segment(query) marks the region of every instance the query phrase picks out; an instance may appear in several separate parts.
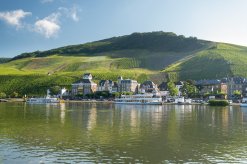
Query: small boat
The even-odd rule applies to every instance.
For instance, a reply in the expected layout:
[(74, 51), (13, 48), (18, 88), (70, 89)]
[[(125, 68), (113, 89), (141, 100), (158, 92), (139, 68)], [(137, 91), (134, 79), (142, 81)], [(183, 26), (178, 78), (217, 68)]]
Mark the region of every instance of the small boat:
[(134, 104), (139, 105), (137, 104), (144, 105), (162, 105), (162, 98), (159, 96), (155, 96), (152, 94), (138, 94), (134, 95), (121, 95), (121, 97), (120, 98), (116, 98), (114, 102), (116, 104)]
[(242, 99), (242, 104), (241, 102), (240, 107), (247, 107), (247, 98), (246, 97)]
[(242, 103), (241, 102), (240, 107), (247, 107), (247, 103)]

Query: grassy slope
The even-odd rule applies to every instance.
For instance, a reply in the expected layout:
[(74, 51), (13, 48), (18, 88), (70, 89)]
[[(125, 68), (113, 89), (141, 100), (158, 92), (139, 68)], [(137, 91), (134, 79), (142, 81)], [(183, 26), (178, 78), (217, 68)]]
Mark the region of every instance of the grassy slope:
[[(69, 88), (73, 82), (79, 79), (83, 73), (90, 72), (94, 75), (94, 78), (96, 82), (102, 79), (108, 79), (117, 80), (117, 77), (121, 75), (125, 78), (133, 78), (142, 81), (146, 80), (151, 75), (152, 75), (158, 72), (146, 69), (142, 69), (137, 67), (137, 63), (134, 59), (120, 58), (112, 58), (104, 56), (90, 57), (85, 57), (61, 56), (53, 55), (53, 56), (38, 58), (27, 58), (16, 60), (6, 63), (0, 65), (0, 91), (4, 92), (10, 95), (15, 91), (21, 95), (45, 95), (45, 91), (52, 86), (60, 85)], [(47, 75), (49, 72), (51, 75)]]
[[(118, 37), (90, 43), (79, 45), (63, 47), (43, 52), (25, 53), (15, 58), (11, 62), (0, 64), (0, 90), (9, 93), (16, 91), (22, 94), (34, 94), (41, 93), (41, 90), (36, 90), (36, 88), (41, 88), (44, 94), (45, 89), (55, 85), (68, 86), (80, 77), (83, 73), (88, 72), (92, 73), (96, 82), (101, 79), (109, 79), (116, 80), (120, 74), (125, 78), (132, 78), (141, 82), (150, 78), (155, 82), (161, 82), (167, 73), (174, 79), (204, 79), (215, 78), (234, 75), (247, 76), (247, 48), (228, 44), (216, 43), (198, 40), (194, 38), (187, 38), (169, 33), (156, 32), (156, 33), (133, 34), (129, 36)], [(47, 75), (50, 72), (51, 76)], [(164, 68), (162, 72), (159, 71)]]
[(186, 60), (180, 61), (176, 61), (178, 62), (172, 64), (168, 67), (162, 71), (165, 72), (180, 79), (208, 79), (219, 78), (229, 76), (240, 76), (247, 77), (247, 48), (245, 47), (228, 44), (219, 43), (212, 48), (208, 49), (195, 53), (193, 57)]

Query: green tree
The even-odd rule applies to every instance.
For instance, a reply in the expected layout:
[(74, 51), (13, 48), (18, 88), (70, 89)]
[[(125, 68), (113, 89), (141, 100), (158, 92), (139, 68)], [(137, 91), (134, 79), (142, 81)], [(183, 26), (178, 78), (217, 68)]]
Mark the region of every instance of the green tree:
[(194, 84), (189, 81), (186, 81), (181, 89), (182, 93), (183, 96), (188, 97), (195, 97), (197, 94), (197, 89), (195, 85), (192, 85)]
[(6, 98), (6, 94), (4, 92), (0, 92), (0, 97), (1, 99)]
[(113, 94), (112, 92), (112, 97), (119, 98), (121, 94), (118, 92), (114, 92)]
[(61, 89), (61, 87), (59, 86), (54, 86), (50, 88), (51, 95), (58, 95), (60, 93)]
[(171, 96), (175, 96), (178, 95), (178, 91), (179, 92), (175, 85), (171, 80), (169, 83), (168, 81), (167, 87), (168, 85), (168, 90)]
[(235, 98), (241, 98), (241, 94), (242, 95), (240, 91), (239, 90), (235, 90), (233, 93), (233, 94)]
[(16, 98), (20, 95), (16, 92), (13, 92), (11, 95), (12, 98)]

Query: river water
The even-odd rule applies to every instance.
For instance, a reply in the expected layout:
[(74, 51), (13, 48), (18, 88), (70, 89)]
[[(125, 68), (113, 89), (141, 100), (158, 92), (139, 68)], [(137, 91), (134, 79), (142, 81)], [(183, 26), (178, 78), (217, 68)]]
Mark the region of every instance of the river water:
[(0, 103), (0, 163), (111, 163), (190, 163), (194, 162), (205, 163), (247, 163), (247, 109), (236, 106), (222, 107), (212, 107), (201, 105), (165, 105), (161, 106), (121, 105), (97, 103), (78, 103), (58, 104), (30, 105), (22, 103)]

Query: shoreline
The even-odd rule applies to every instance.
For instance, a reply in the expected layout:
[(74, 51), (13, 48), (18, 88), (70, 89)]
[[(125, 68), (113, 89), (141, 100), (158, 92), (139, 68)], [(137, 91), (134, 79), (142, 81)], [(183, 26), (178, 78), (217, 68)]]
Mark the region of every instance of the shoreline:
[[(60, 103), (99, 103), (114, 104), (114, 101), (110, 100), (109, 101), (107, 100), (64, 100)], [(5, 99), (0, 99), (0, 102), (24, 102), (26, 101), (22, 98), (9, 98)], [(195, 103), (185, 104), (181, 104), (169, 103), (165, 102), (161, 105), (209, 105), (207, 104)], [(230, 106), (240, 106), (241, 103), (232, 103), (230, 104), (228, 105)]]

